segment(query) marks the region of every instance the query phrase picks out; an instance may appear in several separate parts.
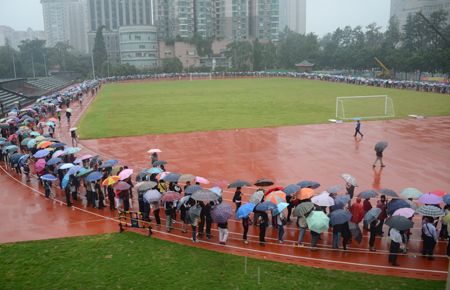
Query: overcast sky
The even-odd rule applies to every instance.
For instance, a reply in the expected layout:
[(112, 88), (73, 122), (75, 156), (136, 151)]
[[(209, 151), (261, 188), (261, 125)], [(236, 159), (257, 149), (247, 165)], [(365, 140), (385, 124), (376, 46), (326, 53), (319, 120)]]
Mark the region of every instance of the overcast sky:
[[(314, 32), (320, 36), (333, 31), (338, 27), (342, 27), (349, 25), (353, 27), (359, 25), (364, 27), (369, 24), (375, 22), (380, 26), (387, 26), (389, 16), (390, 0), (307, 0), (307, 32)], [(6, 25), (18, 30), (24, 30), (30, 27), (35, 30), (43, 30), (43, 26), (42, 7), (39, 0), (0, 0), (0, 25)]]

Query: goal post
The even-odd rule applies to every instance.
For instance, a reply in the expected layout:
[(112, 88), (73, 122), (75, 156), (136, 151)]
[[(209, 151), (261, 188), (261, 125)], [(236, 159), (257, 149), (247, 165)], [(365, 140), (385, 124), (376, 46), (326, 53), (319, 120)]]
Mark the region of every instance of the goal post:
[(341, 120), (364, 119), (373, 119), (390, 118), (395, 117), (395, 113), (393, 99), (386, 95), (371, 95), (369, 96), (346, 96), (336, 97), (336, 119)]

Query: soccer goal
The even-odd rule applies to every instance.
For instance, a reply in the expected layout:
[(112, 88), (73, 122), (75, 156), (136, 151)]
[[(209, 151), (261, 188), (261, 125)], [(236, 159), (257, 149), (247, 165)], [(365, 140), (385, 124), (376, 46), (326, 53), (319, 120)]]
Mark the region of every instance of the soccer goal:
[(372, 95), (370, 96), (350, 96), (336, 97), (336, 119), (339, 120), (364, 119), (373, 119), (388, 118), (395, 117), (395, 114), (393, 100), (389, 96), (385, 95)]

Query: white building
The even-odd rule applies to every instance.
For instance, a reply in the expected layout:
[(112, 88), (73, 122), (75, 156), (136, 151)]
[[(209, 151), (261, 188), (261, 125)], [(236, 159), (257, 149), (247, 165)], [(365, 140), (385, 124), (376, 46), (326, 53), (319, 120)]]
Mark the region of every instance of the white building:
[(43, 8), (44, 28), (47, 39), (47, 46), (51, 47), (60, 42), (68, 42), (76, 51), (83, 52), (87, 52), (87, 39), (88, 23), (86, 11), (87, 11), (87, 4), (86, 0), (40, 0)]
[(18, 47), (21, 43), (21, 41), (28, 40), (39, 39), (44, 40), (46, 39), (45, 32), (43, 31), (35, 31), (30, 28), (29, 28), (25, 31), (17, 31), (8, 26), (6, 26), (0, 25), (0, 46), (2, 46), (6, 45), (6, 40), (8, 40), (10, 46), (15, 49), (18, 49)]
[(409, 14), (414, 14), (418, 12), (422, 12), (425, 17), (429, 17), (433, 12), (441, 10), (441, 9), (446, 11), (450, 14), (450, 0), (391, 0), (390, 16), (396, 16), (399, 22), (401, 29), (406, 23), (406, 21)]
[(306, 0), (279, 0), (279, 4), (280, 26), (279, 24), (280, 31), (283, 31), (286, 27), (290, 30), (302, 34), (306, 34)]
[(119, 28), (120, 58), (122, 64), (129, 64), (141, 69), (150, 68), (154, 68), (158, 66), (158, 51), (157, 28), (154, 26), (124, 26)]

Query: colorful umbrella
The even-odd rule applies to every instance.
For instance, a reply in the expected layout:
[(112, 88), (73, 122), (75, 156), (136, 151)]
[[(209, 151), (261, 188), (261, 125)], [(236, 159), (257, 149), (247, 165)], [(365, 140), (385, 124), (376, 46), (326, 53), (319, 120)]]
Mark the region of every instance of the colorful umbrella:
[(398, 197), (398, 194), (394, 191), (390, 189), (384, 188), (382, 189), (380, 189), (379, 192), (387, 196), (394, 197)]
[(50, 166), (55, 165), (64, 161), (62, 159), (57, 157), (52, 157), (54, 158), (49, 159), (47, 163)]
[(315, 207), (313, 203), (311, 202), (303, 202), (296, 206), (292, 213), (294, 217), (297, 217), (304, 216), (311, 212)]
[(214, 192), (207, 189), (202, 189), (197, 191), (191, 195), (191, 198), (198, 201), (202, 201), (206, 202), (218, 200), (219, 198), (219, 196), (215, 193)]
[(190, 182), (194, 181), (195, 180), (195, 176), (191, 174), (184, 174), (179, 177), (178, 182), (185, 183), (189, 181)]
[(103, 175), (101, 172), (97, 171), (94, 171), (92, 172), (88, 175), (87, 176), (85, 179), (87, 182), (93, 182), (97, 181), (101, 179)]
[(222, 194), (223, 190), (219, 187), (216, 186), (208, 189), (213, 192), (217, 195), (217, 196), (222, 197)]
[(277, 205), (269, 201), (264, 201), (264, 202), (257, 204), (255, 208), (255, 211), (266, 211), (275, 209), (277, 206)]
[(68, 169), (69, 169), (75, 166), (74, 164), (70, 163), (63, 163), (65, 164), (61, 164), (59, 167), (59, 169), (63, 170)]
[(338, 209), (333, 211), (330, 213), (330, 223), (332, 226), (337, 225), (343, 224), (351, 220), (352, 216), (352, 214), (347, 210), (342, 209)]
[(328, 216), (322, 211), (312, 211), (308, 216), (306, 219), (308, 227), (310, 230), (320, 234), (320, 233), (324, 232), (328, 230), (330, 220)]
[(416, 211), (411, 208), (401, 208), (397, 210), (391, 215), (394, 216), (402, 216), (407, 218), (411, 218), (414, 214), (415, 212)]
[(425, 205), (420, 207), (415, 211), (423, 216), (436, 217), (444, 216), (444, 211), (441, 209), (435, 206), (431, 205)]
[(49, 118), (48, 121), (55, 123), (59, 122), (58, 121), (56, 118), (52, 117), (53, 118)]
[(258, 179), (254, 184), (254, 185), (263, 187), (268, 186), (270, 186), (274, 184), (274, 182), (270, 179), (265, 178), (261, 179)]
[(93, 173), (93, 169), (88, 168), (84, 168), (84, 167), (80, 169), (76, 175), (78, 177), (82, 177), (87, 175), (91, 173), (92, 171)]
[(434, 194), (428, 193), (424, 193), (426, 194), (422, 194), (422, 195), (418, 200), (418, 202), (425, 204), (429, 204), (434, 205), (439, 204), (443, 202), (442, 198)]
[(147, 191), (153, 188), (157, 185), (157, 183), (153, 181), (144, 181), (137, 183), (135, 186), (139, 192)]
[(329, 192), (325, 191), (320, 194), (311, 198), (311, 201), (315, 204), (322, 207), (326, 207), (333, 206), (335, 203), (334, 199), (331, 196), (330, 198)]
[(235, 216), (239, 219), (248, 217), (253, 211), (255, 207), (255, 204), (250, 202), (248, 203), (246, 203), (239, 207), (237, 211)]
[(56, 148), (54, 149), (58, 148), (62, 148), (67, 144), (60, 142), (56, 142), (50, 145), (51, 148)]
[(233, 211), (230, 204), (226, 203), (221, 203), (214, 207), (215, 208), (211, 211), (211, 215), (213, 222), (218, 223), (225, 223), (232, 215)]
[(182, 197), (176, 192), (171, 191), (164, 193), (162, 196), (161, 201), (166, 202), (172, 202), (177, 201)]
[(339, 185), (335, 185), (330, 187), (327, 190), (325, 190), (331, 194), (338, 194), (342, 189), (343, 188)]
[(161, 198), (162, 196), (158, 190), (148, 190), (143, 196), (144, 201), (148, 202), (147, 203), (157, 202), (162, 199)]
[(133, 173), (133, 169), (125, 169), (123, 170), (118, 174), (121, 180), (124, 180), (130, 177)]
[(81, 148), (75, 147), (69, 147), (65, 149), (63, 153), (63, 155), (68, 155), (75, 154), (81, 151)]
[(161, 150), (156, 148), (153, 148), (147, 151), (147, 152), (152, 154), (153, 153), (161, 153), (162, 151)]
[(161, 178), (163, 180), (167, 182), (178, 182), (178, 180), (181, 175), (177, 173), (170, 173), (165, 176)]
[(234, 181), (235, 182), (229, 184), (228, 187), (229, 188), (234, 188), (248, 186), (252, 185), (248, 182), (243, 180), (238, 180)]
[(404, 189), (400, 192), (400, 196), (407, 199), (411, 198), (414, 199), (419, 199), (422, 194), (422, 192), (421, 191), (417, 189), (412, 187), (409, 187)]
[(83, 167), (78, 165), (74, 165), (76, 166), (71, 167), (68, 171), (66, 175), (70, 175), (68, 176), (75, 174), (82, 169), (83, 169)]
[(109, 176), (109, 177), (105, 179), (102, 183), (102, 186), (109, 186), (114, 184), (118, 182), (119, 180), (120, 182), (120, 177), (118, 176)]
[(37, 173), (38, 171), (38, 173), (43, 171), (45, 167), (46, 163), (45, 159), (40, 159), (38, 160), (37, 160), (35, 164), (35, 169)]
[(119, 163), (118, 162), (117, 160), (108, 160), (104, 162), (103, 162), (101, 166), (99, 167), (102, 168), (112, 167), (114, 166)]
[(388, 215), (392, 215), (395, 211), (401, 208), (410, 208), (410, 204), (404, 200), (394, 198), (392, 200), (388, 202), (387, 207), (387, 213)]
[(64, 151), (62, 150), (58, 150), (54, 152), (53, 151), (52, 157), (54, 158), (62, 156), (64, 153)]
[(276, 191), (269, 193), (264, 199), (265, 201), (269, 201), (275, 204), (280, 204), (278, 203), (286, 202), (286, 194), (282, 191)]
[(358, 187), (356, 179), (351, 175), (347, 173), (343, 173), (342, 175), (341, 173), (341, 177), (348, 183), (356, 187), (357, 185)]
[(35, 158), (42, 158), (47, 156), (50, 152), (50, 151), (46, 149), (43, 149), (38, 151), (32, 156)]
[(197, 185), (191, 185), (187, 187), (186, 186), (185, 193), (186, 195), (190, 195), (197, 191), (202, 189), (203, 188)]
[(158, 174), (164, 171), (161, 171), (163, 170), (157, 167), (153, 167), (144, 171), (146, 172), (144, 173), (149, 174)]
[(440, 197), (442, 197), (448, 193), (442, 190), (434, 190), (430, 192), (430, 193)]
[(80, 156), (80, 160), (85, 160), (89, 159), (93, 157), (93, 155), (87, 154), (85, 156), (84, 154), (81, 158)]

